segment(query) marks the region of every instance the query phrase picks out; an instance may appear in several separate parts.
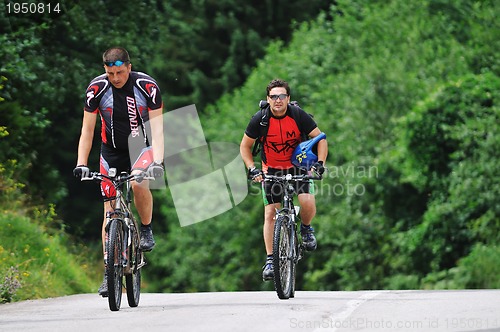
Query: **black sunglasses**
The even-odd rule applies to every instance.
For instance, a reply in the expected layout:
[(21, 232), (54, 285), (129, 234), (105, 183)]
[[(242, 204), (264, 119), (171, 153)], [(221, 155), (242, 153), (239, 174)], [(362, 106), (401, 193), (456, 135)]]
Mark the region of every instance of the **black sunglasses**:
[(275, 101), (276, 100), (279, 98), (281, 100), (283, 100), (287, 98), (288, 96), (288, 94), (280, 94), (278, 95), (269, 95), (270, 98)]
[(105, 61), (104, 64), (109, 67), (115, 66), (119, 66), (124, 65), (122, 64), (129, 62), (127, 61), (118, 60), (114, 61)]

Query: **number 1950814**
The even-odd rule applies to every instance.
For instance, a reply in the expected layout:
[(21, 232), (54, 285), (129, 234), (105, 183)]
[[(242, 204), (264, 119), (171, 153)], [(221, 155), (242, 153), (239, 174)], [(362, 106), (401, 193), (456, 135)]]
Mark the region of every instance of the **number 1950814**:
[(58, 13), (58, 15), (61, 11), (59, 3), (52, 4), (50, 3), (47, 4), (43, 3), (13, 3), (9, 2), (6, 4), (7, 14), (29, 14)]

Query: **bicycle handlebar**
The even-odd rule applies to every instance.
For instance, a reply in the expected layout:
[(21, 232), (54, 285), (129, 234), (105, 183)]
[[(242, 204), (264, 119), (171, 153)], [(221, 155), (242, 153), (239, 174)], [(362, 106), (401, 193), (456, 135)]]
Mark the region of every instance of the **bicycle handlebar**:
[(117, 187), (118, 186), (128, 181), (134, 181), (141, 182), (144, 180), (155, 180), (155, 177), (147, 175), (147, 172), (142, 171), (141, 173), (135, 174), (123, 173), (119, 175), (112, 177), (108, 175), (97, 172), (90, 172), (88, 177), (82, 176), (81, 181), (102, 181), (103, 179), (107, 179), (114, 183)]
[(318, 174), (314, 174), (311, 172), (307, 173), (309, 174), (302, 174), (296, 175), (288, 174), (277, 176), (275, 175), (263, 174), (264, 178), (264, 181), (294, 181), (315, 180), (322, 180), (322, 175)]

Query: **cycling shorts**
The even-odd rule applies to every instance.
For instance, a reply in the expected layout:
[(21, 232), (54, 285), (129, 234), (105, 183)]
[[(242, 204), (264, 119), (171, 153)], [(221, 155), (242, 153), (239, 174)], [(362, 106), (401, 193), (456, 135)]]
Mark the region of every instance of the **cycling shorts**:
[[(263, 188), (262, 192), (263, 196), (264, 205), (272, 204), (277, 203), (281, 203), (283, 199), (284, 190), (283, 186), (279, 183), (270, 181), (263, 181), (262, 184)], [(314, 186), (311, 180), (305, 180), (303, 181), (297, 181), (294, 186), (295, 192), (297, 195), (302, 194), (314, 194)], [(307, 174), (307, 171), (295, 167), (287, 169), (281, 169), (267, 168), (267, 174), (271, 175), (275, 175), (279, 176), (287, 174), (297, 175), (302, 174)]]
[[(113, 148), (105, 144), (101, 144), (100, 165), (100, 173), (108, 175), (110, 168), (116, 168), (118, 174), (124, 171), (126, 172), (130, 172), (134, 170), (140, 170), (145, 171), (153, 163), (153, 152), (151, 147), (146, 147), (137, 153), (132, 153), (129, 155), (129, 150), (121, 150)], [(114, 200), (116, 196), (116, 191), (110, 180), (104, 179), (101, 183), (101, 193), (104, 201)]]

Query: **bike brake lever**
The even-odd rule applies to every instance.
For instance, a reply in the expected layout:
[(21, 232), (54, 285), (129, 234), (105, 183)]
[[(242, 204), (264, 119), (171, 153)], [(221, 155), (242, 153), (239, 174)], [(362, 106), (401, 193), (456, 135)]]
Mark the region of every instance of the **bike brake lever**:
[(93, 176), (89, 177), (81, 177), (81, 181), (91, 181), (97, 179)]
[(147, 175), (147, 173), (143, 173), (141, 174), (137, 174), (134, 176), (134, 180), (139, 183), (140, 183), (144, 180), (153, 180), (157, 179), (153, 176)]
[(315, 180), (322, 180), (323, 176), (323, 175), (311, 170), (310, 169), (309, 174), (310, 179)]

